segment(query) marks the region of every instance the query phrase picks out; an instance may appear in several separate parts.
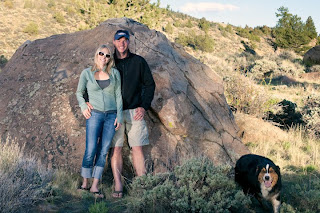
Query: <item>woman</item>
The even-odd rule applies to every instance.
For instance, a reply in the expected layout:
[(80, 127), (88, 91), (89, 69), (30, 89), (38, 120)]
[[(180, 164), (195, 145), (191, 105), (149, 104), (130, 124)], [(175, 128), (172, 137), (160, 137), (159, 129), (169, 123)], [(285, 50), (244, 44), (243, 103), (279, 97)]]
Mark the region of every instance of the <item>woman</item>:
[[(120, 75), (114, 66), (114, 60), (109, 47), (106, 45), (102, 45), (96, 50), (94, 61), (94, 67), (83, 70), (80, 77), (76, 94), (82, 113), (86, 119), (86, 148), (83, 159), (81, 171), (81, 176), (83, 177), (83, 181), (80, 190), (89, 190), (88, 185), (89, 178), (93, 178), (92, 185), (89, 191), (97, 197), (103, 198), (104, 196), (99, 192), (98, 185), (99, 179), (101, 179), (106, 160), (106, 156), (112, 141), (115, 131), (119, 129), (122, 123), (122, 107), (121, 84)], [(87, 105), (85, 99), (82, 97), (86, 90), (87, 90), (89, 102), (93, 109), (90, 109)], [(100, 140), (97, 139), (101, 136)]]

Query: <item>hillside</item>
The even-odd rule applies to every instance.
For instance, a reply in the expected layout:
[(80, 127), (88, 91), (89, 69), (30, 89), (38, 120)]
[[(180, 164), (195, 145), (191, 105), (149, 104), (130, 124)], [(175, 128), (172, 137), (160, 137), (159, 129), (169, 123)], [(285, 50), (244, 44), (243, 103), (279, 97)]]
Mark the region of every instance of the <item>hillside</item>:
[[(142, 23), (165, 34), (170, 41), (178, 43), (191, 55), (207, 65), (223, 79), (227, 101), (233, 110), (236, 122), (240, 129), (239, 135), (251, 152), (269, 157), (279, 165), (284, 175), (286, 186), (285, 202), (292, 204), (297, 201), (299, 197), (308, 197), (308, 193), (317, 193), (317, 184), (312, 184), (314, 180), (319, 180), (320, 162), (319, 156), (320, 144), (319, 135), (320, 131), (319, 94), (320, 79), (315, 73), (320, 71), (319, 65), (308, 67), (302, 63), (302, 57), (292, 51), (279, 48), (275, 50), (272, 36), (268, 27), (256, 28), (257, 33), (252, 33), (255, 29), (244, 29), (221, 23), (207, 22), (149, 4), (146, 0), (133, 1), (127, 0), (107, 1), (63, 0), (5, 0), (0, 2), (0, 55), (7, 60), (11, 58), (17, 48), (27, 40), (33, 40), (45, 38), (52, 35), (68, 33), (94, 28), (106, 19), (126, 16)], [(310, 200), (300, 202), (302, 212), (308, 209), (312, 212), (317, 212), (316, 201)], [(306, 188), (295, 189), (296, 185), (303, 186), (309, 184)], [(290, 114), (285, 110), (290, 107)], [(0, 66), (5, 64), (2, 60)]]
[[(224, 80), (225, 86), (225, 94), (230, 105), (237, 110), (236, 117), (238, 113), (245, 114), (240, 116), (242, 121), (248, 115), (261, 119), (266, 117), (267, 110), (273, 112), (279, 108), (276, 104), (285, 99), (297, 105), (296, 111), (302, 111), (306, 103), (305, 97), (318, 96), (317, 86), (319, 82), (315, 78), (310, 79), (308, 71), (312, 70), (316, 71), (320, 69), (316, 66), (308, 68), (301, 63), (302, 57), (290, 51), (278, 49), (274, 50), (269, 27), (261, 27), (256, 34), (248, 34), (248, 29), (243, 29), (233, 26), (196, 19), (183, 14), (160, 8), (156, 5), (150, 4), (146, 1), (114, 1), (106, 4), (99, 1), (70, 0), (66, 1), (45, 0), (40, 2), (33, 0), (8, 0), (0, 2), (1, 37), (0, 54), (9, 59), (18, 47), (27, 40), (33, 40), (47, 37), (56, 34), (68, 33), (92, 28), (110, 17), (116, 17), (127, 16), (142, 22), (155, 29), (162, 32), (173, 42), (184, 44), (187, 52), (206, 64)], [(199, 38), (206, 42), (206, 47), (214, 47), (203, 51), (201, 46), (196, 43), (202, 42), (189, 38)], [(248, 130), (244, 129), (244, 142), (253, 142), (246, 133)], [(305, 162), (300, 166), (308, 164)], [(263, 153), (269, 156), (270, 153)]]

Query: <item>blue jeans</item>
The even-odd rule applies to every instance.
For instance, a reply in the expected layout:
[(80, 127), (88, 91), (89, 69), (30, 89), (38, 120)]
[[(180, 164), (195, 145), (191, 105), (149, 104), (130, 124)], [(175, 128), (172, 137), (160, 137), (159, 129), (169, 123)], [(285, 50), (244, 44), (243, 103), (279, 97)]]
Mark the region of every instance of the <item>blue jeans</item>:
[[(115, 133), (115, 129), (114, 122), (116, 118), (116, 113), (113, 113), (92, 111), (90, 118), (86, 120), (86, 148), (83, 159), (81, 171), (81, 176), (85, 178), (93, 178), (99, 179), (101, 178), (106, 161), (106, 157), (112, 141), (112, 139)], [(97, 139), (101, 136), (100, 140)]]

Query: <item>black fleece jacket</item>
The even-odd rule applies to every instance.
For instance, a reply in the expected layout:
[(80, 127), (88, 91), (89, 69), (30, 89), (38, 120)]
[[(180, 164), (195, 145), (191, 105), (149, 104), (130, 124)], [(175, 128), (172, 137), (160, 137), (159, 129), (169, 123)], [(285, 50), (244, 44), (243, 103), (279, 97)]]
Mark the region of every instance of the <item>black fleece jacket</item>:
[(127, 57), (123, 59), (118, 59), (114, 53), (116, 67), (120, 73), (121, 77), (121, 84), (123, 104), (123, 110), (130, 109), (134, 109), (138, 107), (143, 107), (146, 111), (150, 108), (154, 95), (155, 87), (155, 83), (152, 74), (148, 65), (144, 58), (138, 55), (129, 52)]

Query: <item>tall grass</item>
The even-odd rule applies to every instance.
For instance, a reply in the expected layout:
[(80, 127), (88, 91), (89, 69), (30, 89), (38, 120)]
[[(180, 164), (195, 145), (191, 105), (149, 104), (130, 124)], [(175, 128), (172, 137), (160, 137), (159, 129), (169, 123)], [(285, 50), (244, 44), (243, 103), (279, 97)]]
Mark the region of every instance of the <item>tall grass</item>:
[(263, 121), (252, 116), (245, 115), (241, 113), (235, 114), (236, 121), (242, 131), (244, 132), (242, 141), (247, 145), (251, 152), (257, 154), (269, 157), (277, 163), (281, 168), (290, 170), (292, 167), (304, 169), (311, 167), (315, 167), (318, 171), (320, 168), (320, 157), (319, 153), (320, 149), (320, 139), (311, 134), (308, 133), (304, 127), (300, 126), (291, 127), (288, 131), (284, 131), (277, 127), (272, 125), (272, 123)]
[(37, 162), (36, 158), (24, 155), (23, 150), (14, 140), (7, 139), (6, 141), (0, 141), (0, 206), (1, 212), (22, 212), (37, 202), (43, 200), (47, 193), (46, 188), (47, 184), (51, 181), (52, 176), (52, 172), (45, 169), (40, 165)]

